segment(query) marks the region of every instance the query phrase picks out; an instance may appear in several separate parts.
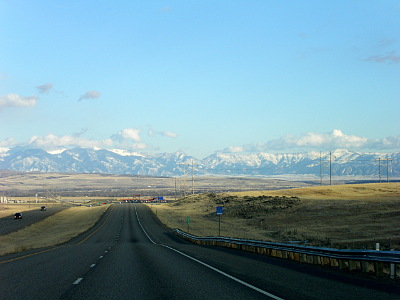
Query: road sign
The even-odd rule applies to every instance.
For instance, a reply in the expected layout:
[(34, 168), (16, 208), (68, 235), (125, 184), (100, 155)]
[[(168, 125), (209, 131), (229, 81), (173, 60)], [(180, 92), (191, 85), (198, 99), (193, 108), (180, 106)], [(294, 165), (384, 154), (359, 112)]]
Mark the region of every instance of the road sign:
[(218, 215), (222, 215), (223, 211), (223, 207), (222, 206), (218, 206), (217, 208), (216, 206), (216, 214)]
[(190, 225), (190, 216), (188, 216), (187, 219), (187, 225)]

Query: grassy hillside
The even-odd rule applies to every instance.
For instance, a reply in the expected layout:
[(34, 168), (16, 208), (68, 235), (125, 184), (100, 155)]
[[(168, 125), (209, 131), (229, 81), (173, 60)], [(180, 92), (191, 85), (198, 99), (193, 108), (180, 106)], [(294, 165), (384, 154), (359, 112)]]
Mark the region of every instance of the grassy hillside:
[[(224, 212), (221, 218), (221, 235), (233, 237), (259, 239), (280, 242), (300, 242), (318, 246), (328, 246), (342, 248), (373, 248), (376, 242), (381, 243), (382, 248), (393, 248), (400, 249), (400, 184), (395, 183), (364, 184), (312, 187), (284, 190), (228, 193), (222, 194), (209, 193), (187, 197), (168, 204), (151, 207), (164, 223), (173, 228), (179, 228), (197, 235), (218, 235), (218, 217), (215, 213), (217, 206), (223, 206)], [(188, 226), (187, 217), (191, 218)]]

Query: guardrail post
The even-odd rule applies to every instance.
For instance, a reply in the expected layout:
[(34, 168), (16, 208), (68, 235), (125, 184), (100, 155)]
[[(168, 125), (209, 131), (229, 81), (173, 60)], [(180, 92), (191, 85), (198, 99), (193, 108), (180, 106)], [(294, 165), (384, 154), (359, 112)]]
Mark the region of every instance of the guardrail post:
[(356, 270), (357, 270), (357, 261), (351, 260), (349, 260), (349, 271)]
[(348, 269), (348, 261), (347, 261), (343, 259), (338, 259), (338, 264), (340, 269)]
[(383, 263), (379, 262), (375, 262), (374, 265), (374, 269), (376, 276), (381, 277), (383, 276)]
[(338, 265), (338, 260), (334, 258), (331, 258), (330, 261), (332, 267), (338, 267), (339, 263)]
[(321, 257), (318, 255), (314, 255), (313, 258), (313, 264), (320, 264), (318, 265), (322, 264), (321, 261)]
[[(390, 266), (390, 277), (391, 279), (395, 279), (396, 277), (396, 265), (393, 263), (391, 263)], [(394, 249), (391, 249), (391, 251), (394, 251)]]
[(396, 277), (396, 265), (392, 263), (390, 265), (390, 277), (391, 279), (395, 279)]
[(361, 268), (362, 272), (367, 273), (369, 270), (369, 265), (368, 267), (369, 263), (366, 261), (362, 261), (361, 264)]

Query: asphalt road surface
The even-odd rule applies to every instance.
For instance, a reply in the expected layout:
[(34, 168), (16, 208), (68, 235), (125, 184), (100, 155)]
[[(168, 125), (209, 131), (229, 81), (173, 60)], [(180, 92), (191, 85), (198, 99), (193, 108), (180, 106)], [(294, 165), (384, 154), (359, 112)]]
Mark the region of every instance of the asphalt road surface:
[(194, 245), (177, 237), (158, 222), (147, 206), (132, 203), (113, 205), (94, 228), (68, 243), (58, 247), (49, 248), (0, 257), (0, 299), (386, 299), (400, 299), (400, 288), (397, 283), (374, 280), (349, 274), (345, 274), (325, 268), (229, 249)]
[(22, 219), (14, 219), (14, 214), (6, 217), (0, 218), (0, 236), (8, 234), (40, 221), (58, 212), (67, 208), (66, 206), (61, 206), (47, 207), (46, 205), (46, 211), (40, 211), (40, 207), (34, 210), (25, 211), (21, 212), (23, 217)]

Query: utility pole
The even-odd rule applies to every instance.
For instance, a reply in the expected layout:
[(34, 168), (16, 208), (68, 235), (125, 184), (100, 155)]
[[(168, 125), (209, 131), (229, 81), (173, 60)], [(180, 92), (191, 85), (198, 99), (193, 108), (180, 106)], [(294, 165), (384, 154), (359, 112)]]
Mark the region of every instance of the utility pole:
[(322, 187), (322, 154), (320, 150), (320, 184)]
[(389, 160), (393, 160), (391, 159), (389, 159), (387, 155), (387, 160), (386, 158), (387, 164), (387, 182), (389, 182)]
[(174, 178), (175, 188), (175, 202), (177, 199), (177, 190), (176, 177)]
[(381, 158), (377, 159), (379, 162), (379, 181), (381, 184)]
[(191, 163), (192, 165), (192, 194), (194, 194), (194, 165), (198, 163), (194, 163), (193, 159)]
[(386, 158), (387, 159), (377, 158), (379, 159), (375, 159), (379, 162), (379, 180), (380, 184), (382, 182), (381, 177), (381, 161), (386, 161), (387, 163), (387, 182), (389, 182), (389, 161), (392, 161), (392, 159)]
[(332, 153), (330, 150), (330, 185), (332, 185)]
[[(187, 192), (186, 193), (186, 188), (187, 176), (186, 165), (189, 165), (190, 163), (178, 163), (179, 165), (183, 165), (184, 171), (183, 169), (184, 177), (184, 197), (186, 196)], [(193, 159), (191, 163), (192, 164), (192, 194), (194, 194), (194, 163)]]

